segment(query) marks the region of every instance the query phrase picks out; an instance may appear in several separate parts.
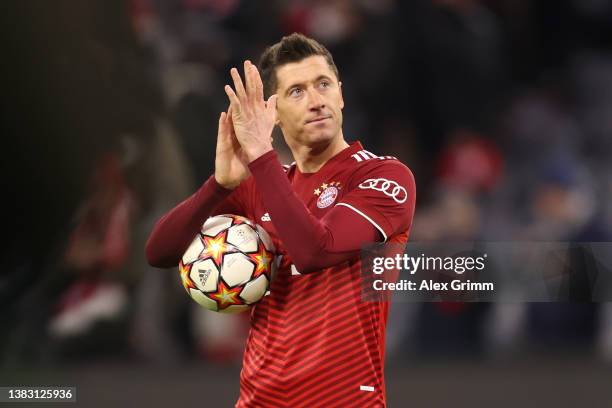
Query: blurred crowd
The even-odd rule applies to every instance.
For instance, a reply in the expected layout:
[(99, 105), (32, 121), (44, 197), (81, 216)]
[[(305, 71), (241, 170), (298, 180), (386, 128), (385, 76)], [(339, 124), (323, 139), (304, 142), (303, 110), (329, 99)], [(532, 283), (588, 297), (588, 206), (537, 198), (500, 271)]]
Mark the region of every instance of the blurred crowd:
[[(418, 197), (411, 241), (612, 241), (612, 219), (612, 50), (612, 3), (602, 0), (330, 0), (247, 1), (243, 0), (60, 0), (52, 2), (23, 2), (14, 7), (13, 41), (4, 51), (14, 70), (3, 98), (10, 140), (2, 175), (16, 179), (6, 190), (10, 209), (0, 277), (1, 319), (8, 329), (0, 339), (0, 362), (58, 361), (100, 354), (125, 354), (148, 361), (173, 362), (194, 354), (219, 363), (239, 361), (248, 324), (246, 316), (219, 316), (197, 307), (183, 292), (176, 271), (147, 267), (142, 247), (156, 219), (199, 186), (213, 172), (217, 117), (228, 104), (222, 86), (229, 82), (229, 69), (247, 58), (256, 61), (262, 50), (285, 34), (301, 31), (328, 46), (340, 71), (345, 101), (344, 134), (350, 140), (359, 140), (373, 153), (398, 156), (415, 173)], [(612, 305), (590, 302), (589, 287), (583, 287), (578, 302), (520, 304), (458, 303), (393, 304), (388, 333), (390, 354), (415, 357), (492, 356), (533, 351), (595, 353), (612, 361)], [(283, 160), (292, 161), (280, 135), (274, 139)]]

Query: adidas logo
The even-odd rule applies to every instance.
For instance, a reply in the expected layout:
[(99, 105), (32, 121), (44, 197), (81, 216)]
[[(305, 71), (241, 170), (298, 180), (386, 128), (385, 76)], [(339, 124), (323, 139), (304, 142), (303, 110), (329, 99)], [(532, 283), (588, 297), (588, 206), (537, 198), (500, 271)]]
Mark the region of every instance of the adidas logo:
[(269, 215), (270, 214), (266, 212), (261, 218), (261, 221), (271, 221), (271, 219)]
[(211, 270), (209, 269), (199, 269), (198, 271), (199, 275), (199, 279), (202, 286), (204, 286), (210, 274)]

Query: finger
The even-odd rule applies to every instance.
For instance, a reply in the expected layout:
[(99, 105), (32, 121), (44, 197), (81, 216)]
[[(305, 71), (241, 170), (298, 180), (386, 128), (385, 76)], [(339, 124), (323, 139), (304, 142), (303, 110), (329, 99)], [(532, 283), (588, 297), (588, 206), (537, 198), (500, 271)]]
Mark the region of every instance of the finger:
[(230, 101), (230, 108), (232, 112), (232, 118), (234, 114), (239, 114), (241, 110), (240, 100), (232, 88), (228, 85), (227, 84), (224, 88), (224, 89)]
[(232, 109), (231, 104), (226, 115), (226, 120), (228, 133), (233, 134), (234, 132), (234, 128), (232, 118)]
[(225, 112), (221, 112), (219, 119), (219, 125), (218, 123), (219, 129), (219, 135), (223, 133), (225, 129), (226, 125), (226, 114)]
[(248, 59), (244, 63), (244, 71), (245, 75), (246, 87), (247, 97), (251, 100), (256, 100), (256, 94), (255, 83), (253, 75), (254, 74), (253, 69), (253, 65)]
[(232, 104), (230, 102), (230, 106), (229, 104), (226, 115), (226, 123), (231, 123), (232, 114), (233, 110), (232, 108)]
[(264, 100), (264, 96), (263, 85), (261, 77), (259, 72), (256, 66), (254, 64), (253, 66), (253, 73), (255, 85), (255, 97), (257, 101)]
[(242, 80), (238, 71), (236, 68), (232, 68), (230, 71), (234, 84), (234, 87), (236, 90), (235, 94), (237, 95), (239, 99), (245, 101), (247, 98), (247, 96)]
[(219, 118), (219, 128), (217, 142), (217, 149), (223, 146), (227, 141), (228, 127), (227, 120), (227, 116), (226, 112), (222, 112)]

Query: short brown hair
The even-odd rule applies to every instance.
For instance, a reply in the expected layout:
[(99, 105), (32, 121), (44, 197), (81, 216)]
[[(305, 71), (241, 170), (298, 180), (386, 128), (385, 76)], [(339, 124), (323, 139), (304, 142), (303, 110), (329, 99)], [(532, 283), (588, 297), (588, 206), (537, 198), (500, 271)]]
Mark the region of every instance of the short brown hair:
[(267, 48), (263, 53), (259, 62), (259, 69), (264, 87), (264, 93), (266, 98), (275, 93), (278, 84), (276, 74), (276, 69), (281, 66), (290, 63), (302, 61), (304, 59), (313, 56), (323, 56), (339, 81), (339, 75), (338, 70), (328, 49), (317, 41), (302, 34), (294, 33), (290, 35), (285, 36), (277, 43)]

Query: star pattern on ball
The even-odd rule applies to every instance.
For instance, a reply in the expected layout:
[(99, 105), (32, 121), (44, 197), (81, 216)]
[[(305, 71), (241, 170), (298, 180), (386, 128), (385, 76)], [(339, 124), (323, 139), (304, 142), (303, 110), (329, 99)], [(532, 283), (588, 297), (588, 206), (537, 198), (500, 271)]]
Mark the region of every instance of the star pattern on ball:
[(201, 236), (202, 241), (204, 248), (200, 254), (199, 258), (202, 259), (211, 258), (218, 268), (221, 268), (223, 256), (226, 253), (236, 252), (235, 251), (234, 247), (226, 243), (227, 231), (222, 231), (214, 237), (205, 236)]
[[(179, 259), (179, 271), (182, 283), (189, 295), (203, 307), (217, 312), (246, 310), (249, 305), (258, 301), (268, 288), (276, 254), (267, 248), (265, 239), (270, 239), (264, 229), (245, 217), (231, 214), (225, 214), (210, 222), (210, 228), (202, 227), (195, 240), (188, 249), (190, 261), (197, 254), (196, 259), (187, 263)], [(253, 286), (248, 285), (262, 275), (269, 278)], [(245, 288), (249, 288), (248, 296), (249, 302), (242, 298)], [(227, 262), (226, 254), (232, 254), (231, 262)], [(209, 273), (216, 269), (214, 276)], [(233, 266), (235, 260), (241, 261)], [(241, 306), (234, 310), (234, 306)]]
[(242, 224), (246, 224), (250, 226), (252, 226), (252, 223), (247, 219), (243, 217), (239, 216), (232, 216), (232, 226), (240, 225)]
[(244, 305), (244, 303), (239, 296), (240, 292), (242, 288), (239, 286), (232, 288), (226, 285), (222, 278), (220, 279), (216, 291), (208, 294), (209, 297), (217, 302), (218, 308), (220, 310), (224, 309), (232, 305)]
[(191, 289), (197, 289), (195, 284), (190, 277), (190, 274), (193, 264), (184, 265), (182, 261), (182, 259), (179, 263), (179, 270), (181, 278), (183, 285), (188, 292), (190, 288)]
[(266, 249), (262, 242), (259, 242), (258, 249), (256, 253), (248, 254), (249, 258), (255, 263), (256, 267), (251, 278), (254, 279), (263, 274), (269, 273), (271, 267), (271, 263), (273, 258), (272, 254)]

